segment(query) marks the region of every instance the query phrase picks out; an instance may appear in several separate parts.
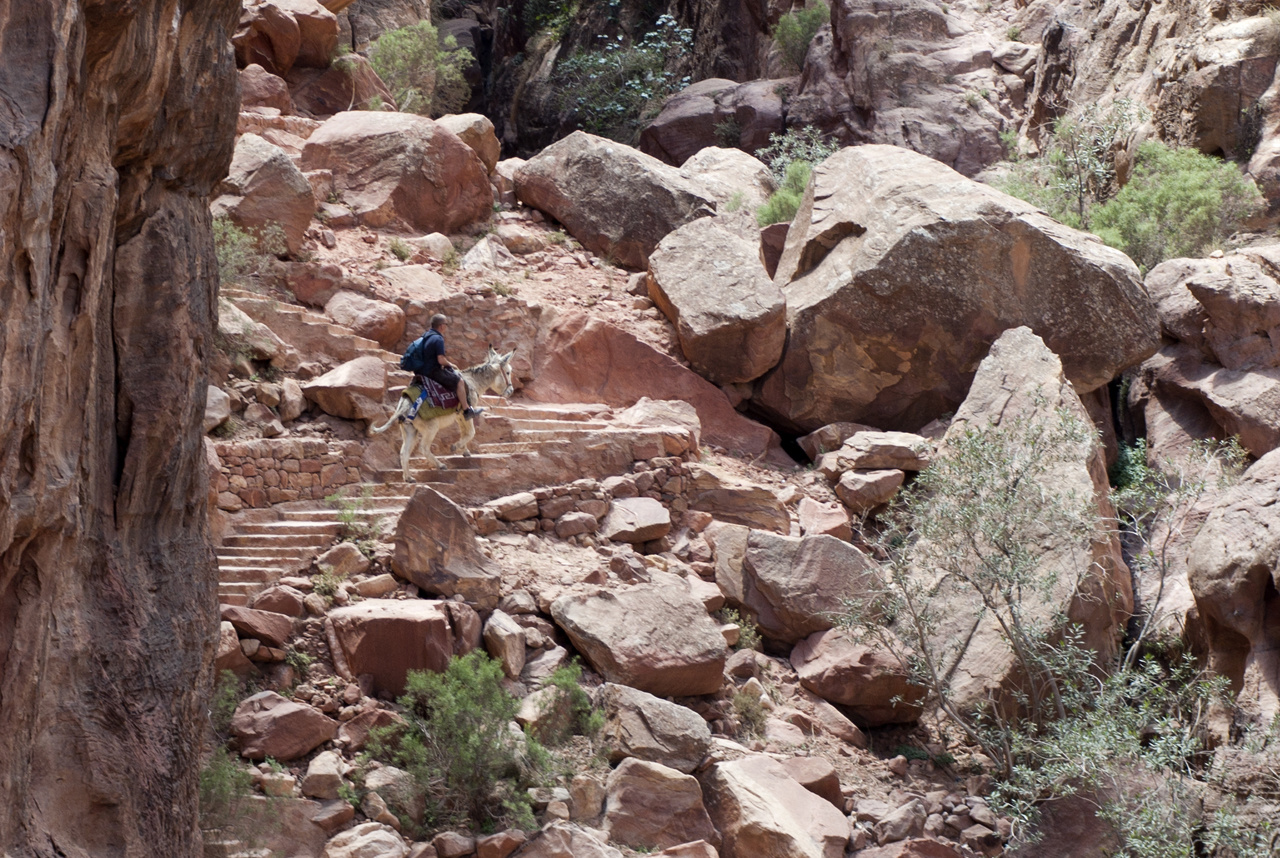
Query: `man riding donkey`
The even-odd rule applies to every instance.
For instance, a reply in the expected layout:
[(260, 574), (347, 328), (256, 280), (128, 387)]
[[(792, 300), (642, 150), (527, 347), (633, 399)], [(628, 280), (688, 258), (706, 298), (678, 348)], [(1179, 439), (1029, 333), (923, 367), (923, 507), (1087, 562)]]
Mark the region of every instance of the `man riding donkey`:
[(402, 361), (402, 366), (415, 373), (415, 382), (422, 386), (422, 391), (413, 404), (408, 413), (401, 415), (400, 421), (413, 421), (428, 395), (428, 386), (418, 379), (424, 377), (435, 382), (447, 390), (455, 392), (458, 400), (458, 409), (464, 418), (471, 420), (483, 413), (485, 409), (468, 405), (466, 382), (446, 355), (444, 336), (449, 320), (444, 314), (435, 314), (430, 321), (430, 329), (410, 346)]

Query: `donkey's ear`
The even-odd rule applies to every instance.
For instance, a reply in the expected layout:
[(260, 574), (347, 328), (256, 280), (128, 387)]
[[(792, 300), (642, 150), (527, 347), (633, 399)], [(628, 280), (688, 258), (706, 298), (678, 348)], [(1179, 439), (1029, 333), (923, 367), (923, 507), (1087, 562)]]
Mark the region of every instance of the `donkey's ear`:
[(514, 354), (515, 350), (513, 347), (513, 350), (504, 355), (501, 356), (501, 362), (506, 363), (510, 362)]

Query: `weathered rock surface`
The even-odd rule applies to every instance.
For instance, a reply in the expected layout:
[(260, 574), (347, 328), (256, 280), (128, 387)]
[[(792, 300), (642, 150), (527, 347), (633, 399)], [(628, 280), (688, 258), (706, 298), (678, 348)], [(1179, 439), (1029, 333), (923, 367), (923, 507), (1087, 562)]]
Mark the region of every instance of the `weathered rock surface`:
[(1245, 698), (1258, 700), (1264, 722), (1280, 711), (1280, 625), (1276, 620), (1277, 569), (1274, 558), (1280, 546), (1280, 520), (1274, 502), (1280, 483), (1280, 451), (1263, 456), (1247, 470), (1241, 482), (1227, 491), (1208, 517), (1191, 545), (1188, 561), (1189, 582), (1207, 634), (1211, 667), (1220, 675), (1228, 677)]
[[(1030, 607), (1032, 617), (1064, 616), (1083, 630), (1082, 644), (1096, 651), (1104, 661), (1114, 654), (1133, 604), (1130, 577), (1114, 533), (1094, 542), (1067, 534), (1047, 534), (1038, 548), (1038, 567), (1058, 583), (1042, 602)], [(946, 437), (1016, 421), (1056, 421), (1059, 408), (1088, 426), (1088, 416), (1063, 372), (1062, 365), (1039, 337), (1024, 327), (1004, 332), (980, 366), (971, 390), (952, 423)], [(994, 621), (980, 618), (975, 596), (956, 585), (945, 584), (941, 593), (953, 605), (937, 629), (937, 640), (968, 642), (952, 676), (952, 694), (958, 705), (973, 705), (1004, 693), (1016, 681), (1012, 656)], [(1043, 478), (1050, 490), (1063, 498), (1072, 494), (1097, 512), (1099, 521), (1113, 521), (1115, 514), (1109, 499), (1109, 486), (1101, 447), (1095, 446), (1052, 468)]]
[(474, 611), (459, 603), (418, 600), (368, 599), (357, 604), (335, 609), (328, 615), (341, 653), (353, 677), (367, 673), (373, 675), (375, 691), (398, 695), (403, 692), (406, 673), (410, 670), (443, 671), (453, 656), (466, 654), (480, 644), (480, 621)]
[(862, 146), (842, 150), (814, 169), (814, 178), (788, 234), (786, 248), (775, 279), (787, 296), (789, 340), (782, 362), (760, 384), (754, 403), (804, 430), (839, 421), (862, 421), (884, 428), (914, 430), (959, 405), (988, 346), (1004, 330), (1025, 324), (1046, 336), (1050, 348), (1061, 354), (1067, 377), (1082, 394), (1110, 381), (1120, 370), (1149, 356), (1159, 345), (1154, 313), (1135, 266), (1123, 255), (1091, 237), (1059, 225), (1028, 204), (971, 181), (940, 164), (908, 150), (885, 146)]
[(610, 846), (594, 833), (573, 824), (557, 821), (544, 826), (540, 833), (519, 850), (516, 854), (519, 858), (622, 858), (622, 853)]
[(616, 592), (603, 590), (581, 595), (567, 595), (556, 600), (551, 607), (552, 616), (592, 666), (604, 679), (662, 696), (689, 696), (712, 693), (720, 687), (727, 650), (717, 624), (707, 615), (702, 603), (678, 588), (641, 584)]
[(453, 233), (491, 217), (492, 195), (485, 166), (474, 150), (446, 128), (425, 117), (408, 114), (348, 110), (329, 119), (309, 137), (300, 162), (303, 170), (331, 169), (336, 190), (361, 223), (376, 228), (398, 223), (421, 232)]
[(690, 773), (701, 764), (710, 745), (711, 733), (704, 719), (688, 708), (625, 685), (605, 683), (597, 693), (596, 704), (606, 717), (601, 736), (606, 740), (612, 763), (629, 757), (659, 763), (684, 773)]
[(608, 776), (604, 828), (611, 841), (648, 849), (661, 849), (696, 840), (718, 843), (719, 837), (707, 813), (698, 779), (658, 763), (631, 758), (625, 760)]
[(849, 820), (825, 800), (810, 792), (789, 776), (781, 764), (768, 757), (753, 756), (714, 765), (702, 778), (709, 812), (723, 839), (721, 854), (725, 858), (752, 858), (763, 855), (785, 858), (842, 858), (851, 833)]
[(317, 0), (267, 0), (261, 3), (244, 8), (239, 27), (232, 38), (238, 64), (244, 67), (255, 62), (276, 75), (284, 75), (295, 65), (323, 68), (329, 65), (337, 47), (338, 35), (338, 18)]
[(445, 115), (437, 120), (438, 124), (452, 132), (475, 151), (482, 161), (487, 173), (493, 174), (501, 153), (501, 145), (495, 136), (493, 123), (484, 115), (475, 113)]
[(719, 226), (713, 218), (701, 218), (681, 227), (662, 239), (649, 261), (648, 294), (676, 328), (682, 352), (699, 373), (716, 384), (749, 382), (773, 368), (781, 356), (786, 338), (786, 302), (780, 289), (769, 279), (759, 259), (758, 247)]
[(418, 486), (399, 520), (394, 537), (395, 551), (391, 566), (396, 574), (412, 582), (425, 591), (447, 597), (459, 594), (479, 610), (491, 610), (497, 606), (500, 595), (501, 569), (480, 551), (475, 530), (464, 511), (453, 502), (430, 487)]
[(708, 146), (685, 160), (681, 166), (681, 173), (707, 189), (717, 203), (717, 212), (731, 214), (734, 208), (750, 213), (765, 203), (772, 192), (773, 181), (766, 166), (758, 159), (739, 149), (730, 149)]
[(296, 254), (301, 250), (304, 234), (310, 223), (316, 206), (311, 186), (285, 151), (254, 134), (244, 134), (238, 140), (228, 176), (218, 187), (220, 195), (210, 205), (215, 216), (226, 216), (235, 224), (260, 238), (266, 238), (268, 229), (274, 224), (280, 227), (289, 253)]
[(489, 655), (501, 663), (505, 674), (511, 678), (518, 678), (525, 665), (526, 657), (526, 638), (524, 629), (502, 610), (494, 610), (485, 623), (483, 637), (486, 650)]
[(834, 490), (838, 498), (851, 510), (857, 514), (868, 512), (892, 500), (905, 479), (905, 473), (899, 470), (884, 469), (867, 471), (849, 470), (842, 474)]
[(299, 112), (323, 119), (348, 110), (372, 111), (376, 99), (385, 104), (394, 104), (394, 98), (386, 85), (379, 77), (366, 57), (353, 53), (347, 54), (327, 68), (305, 68), (296, 66), (287, 73), (286, 78), (294, 106)]
[(933, 453), (933, 446), (927, 439), (911, 433), (893, 432), (859, 431), (850, 436), (836, 452), (838, 467), (844, 470), (867, 470), (890, 469), (920, 471), (928, 467)]
[(293, 114), (294, 110), (287, 83), (280, 77), (267, 71), (261, 65), (251, 64), (239, 71), (241, 94), (241, 110), (256, 107), (276, 108), (283, 115)]
[(781, 533), (788, 533), (790, 529), (790, 516), (784, 504), (768, 488), (750, 483), (713, 464), (690, 464), (689, 505), (691, 509), (709, 513), (718, 521)]
[(389, 302), (377, 300), (357, 293), (340, 290), (325, 304), (325, 313), (336, 322), (350, 329), (358, 335), (376, 341), (383, 349), (394, 350), (405, 333), (406, 320), (404, 311), (398, 306)]
[[(667, 99), (660, 113), (642, 132), (639, 143), (640, 150), (671, 164), (683, 165), (690, 158), (707, 147), (728, 146), (751, 152), (768, 145), (770, 135), (784, 130), (784, 104), (777, 81), (761, 80), (738, 84), (720, 77), (700, 80)], [(730, 140), (724, 130), (736, 128), (736, 133)]]
[(281, 761), (288, 761), (303, 756), (335, 736), (338, 726), (337, 722), (309, 706), (290, 701), (272, 691), (264, 691), (247, 698), (238, 705), (231, 721), (231, 732), (239, 742), (240, 754), (251, 759), (261, 760), (268, 756)]
[(637, 338), (601, 320), (575, 313), (562, 316), (539, 341), (532, 379), (522, 392), (530, 400), (546, 402), (599, 402), (616, 407), (630, 407), (646, 397), (658, 400), (683, 400), (693, 406), (702, 425), (702, 441), (756, 456), (766, 452), (778, 443), (776, 433), (736, 412), (719, 388)]
[(836, 615), (845, 610), (845, 601), (862, 597), (877, 587), (876, 565), (853, 545), (831, 536), (819, 535), (796, 538), (754, 529), (749, 535), (742, 565), (744, 588), (742, 603), (752, 611), (763, 636), (787, 643), (794, 643), (815, 632), (832, 628)]
[(620, 498), (610, 503), (609, 510), (601, 524), (601, 534), (611, 540), (636, 544), (658, 539), (666, 535), (671, 529), (670, 511), (658, 501), (647, 497)]
[(910, 723), (920, 718), (923, 690), (912, 685), (895, 657), (854, 641), (846, 631), (829, 630), (818, 632), (797, 643), (791, 653), (791, 661), (803, 686), (827, 701), (848, 707), (865, 725), (873, 727), (896, 723)]
[(305, 397), (330, 415), (354, 420), (371, 420), (384, 418), (384, 413), (381, 402), (386, 386), (386, 364), (377, 356), (366, 356), (353, 359), (322, 375), (305, 383), (302, 387)]
[(683, 224), (714, 213), (715, 203), (702, 187), (681, 176), (678, 170), (630, 147), (582, 132), (574, 132), (530, 159), (514, 173), (518, 200), (555, 218), (585, 247), (624, 266), (643, 268), (650, 254), (666, 235)]
[(374, 856), (381, 858), (407, 858), (410, 852), (409, 846), (398, 832), (390, 826), (376, 822), (367, 822), (335, 835), (325, 846), (323, 858), (370, 858)]
[(200, 853), (196, 826), (198, 762), (218, 627), (215, 609), (216, 567), (209, 546), (208, 475), (201, 429), (216, 313), (217, 272), (207, 201), (231, 162), (236, 122), (236, 70), (229, 40), (240, 4), (226, 0), (183, 6), (150, 0), (109, 7), (72, 0), (36, 0), (6, 6), (0, 22), (4, 58), (0, 158), (0, 317), (4, 319), (0, 396), (0, 650), (0, 853), (40, 855), (55, 850), (189, 858)]

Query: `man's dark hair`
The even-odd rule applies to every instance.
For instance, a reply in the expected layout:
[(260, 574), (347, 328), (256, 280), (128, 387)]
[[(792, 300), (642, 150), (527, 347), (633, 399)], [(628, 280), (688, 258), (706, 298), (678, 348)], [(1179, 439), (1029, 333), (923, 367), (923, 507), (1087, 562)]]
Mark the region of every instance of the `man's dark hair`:
[(441, 324), (448, 324), (448, 317), (443, 314), (435, 314), (430, 321), (430, 326), (433, 330), (437, 330)]

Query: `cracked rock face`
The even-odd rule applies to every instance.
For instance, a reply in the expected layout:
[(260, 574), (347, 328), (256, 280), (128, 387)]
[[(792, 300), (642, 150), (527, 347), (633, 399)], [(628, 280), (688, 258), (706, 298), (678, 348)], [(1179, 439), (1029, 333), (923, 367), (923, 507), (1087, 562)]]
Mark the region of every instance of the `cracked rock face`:
[(238, 98), (230, 37), (240, 9), (234, 0), (198, 3), (155, 0), (109, 4), (62, 0), (24, 0), (0, 13), (6, 68), (0, 87), (0, 459), (0, 721), (0, 853), (195, 856), (199, 753), (217, 626), (214, 595), (216, 569), (207, 535), (207, 472), (200, 435), (206, 402), (205, 366), (216, 323), (216, 267), (207, 197), (229, 166)]

